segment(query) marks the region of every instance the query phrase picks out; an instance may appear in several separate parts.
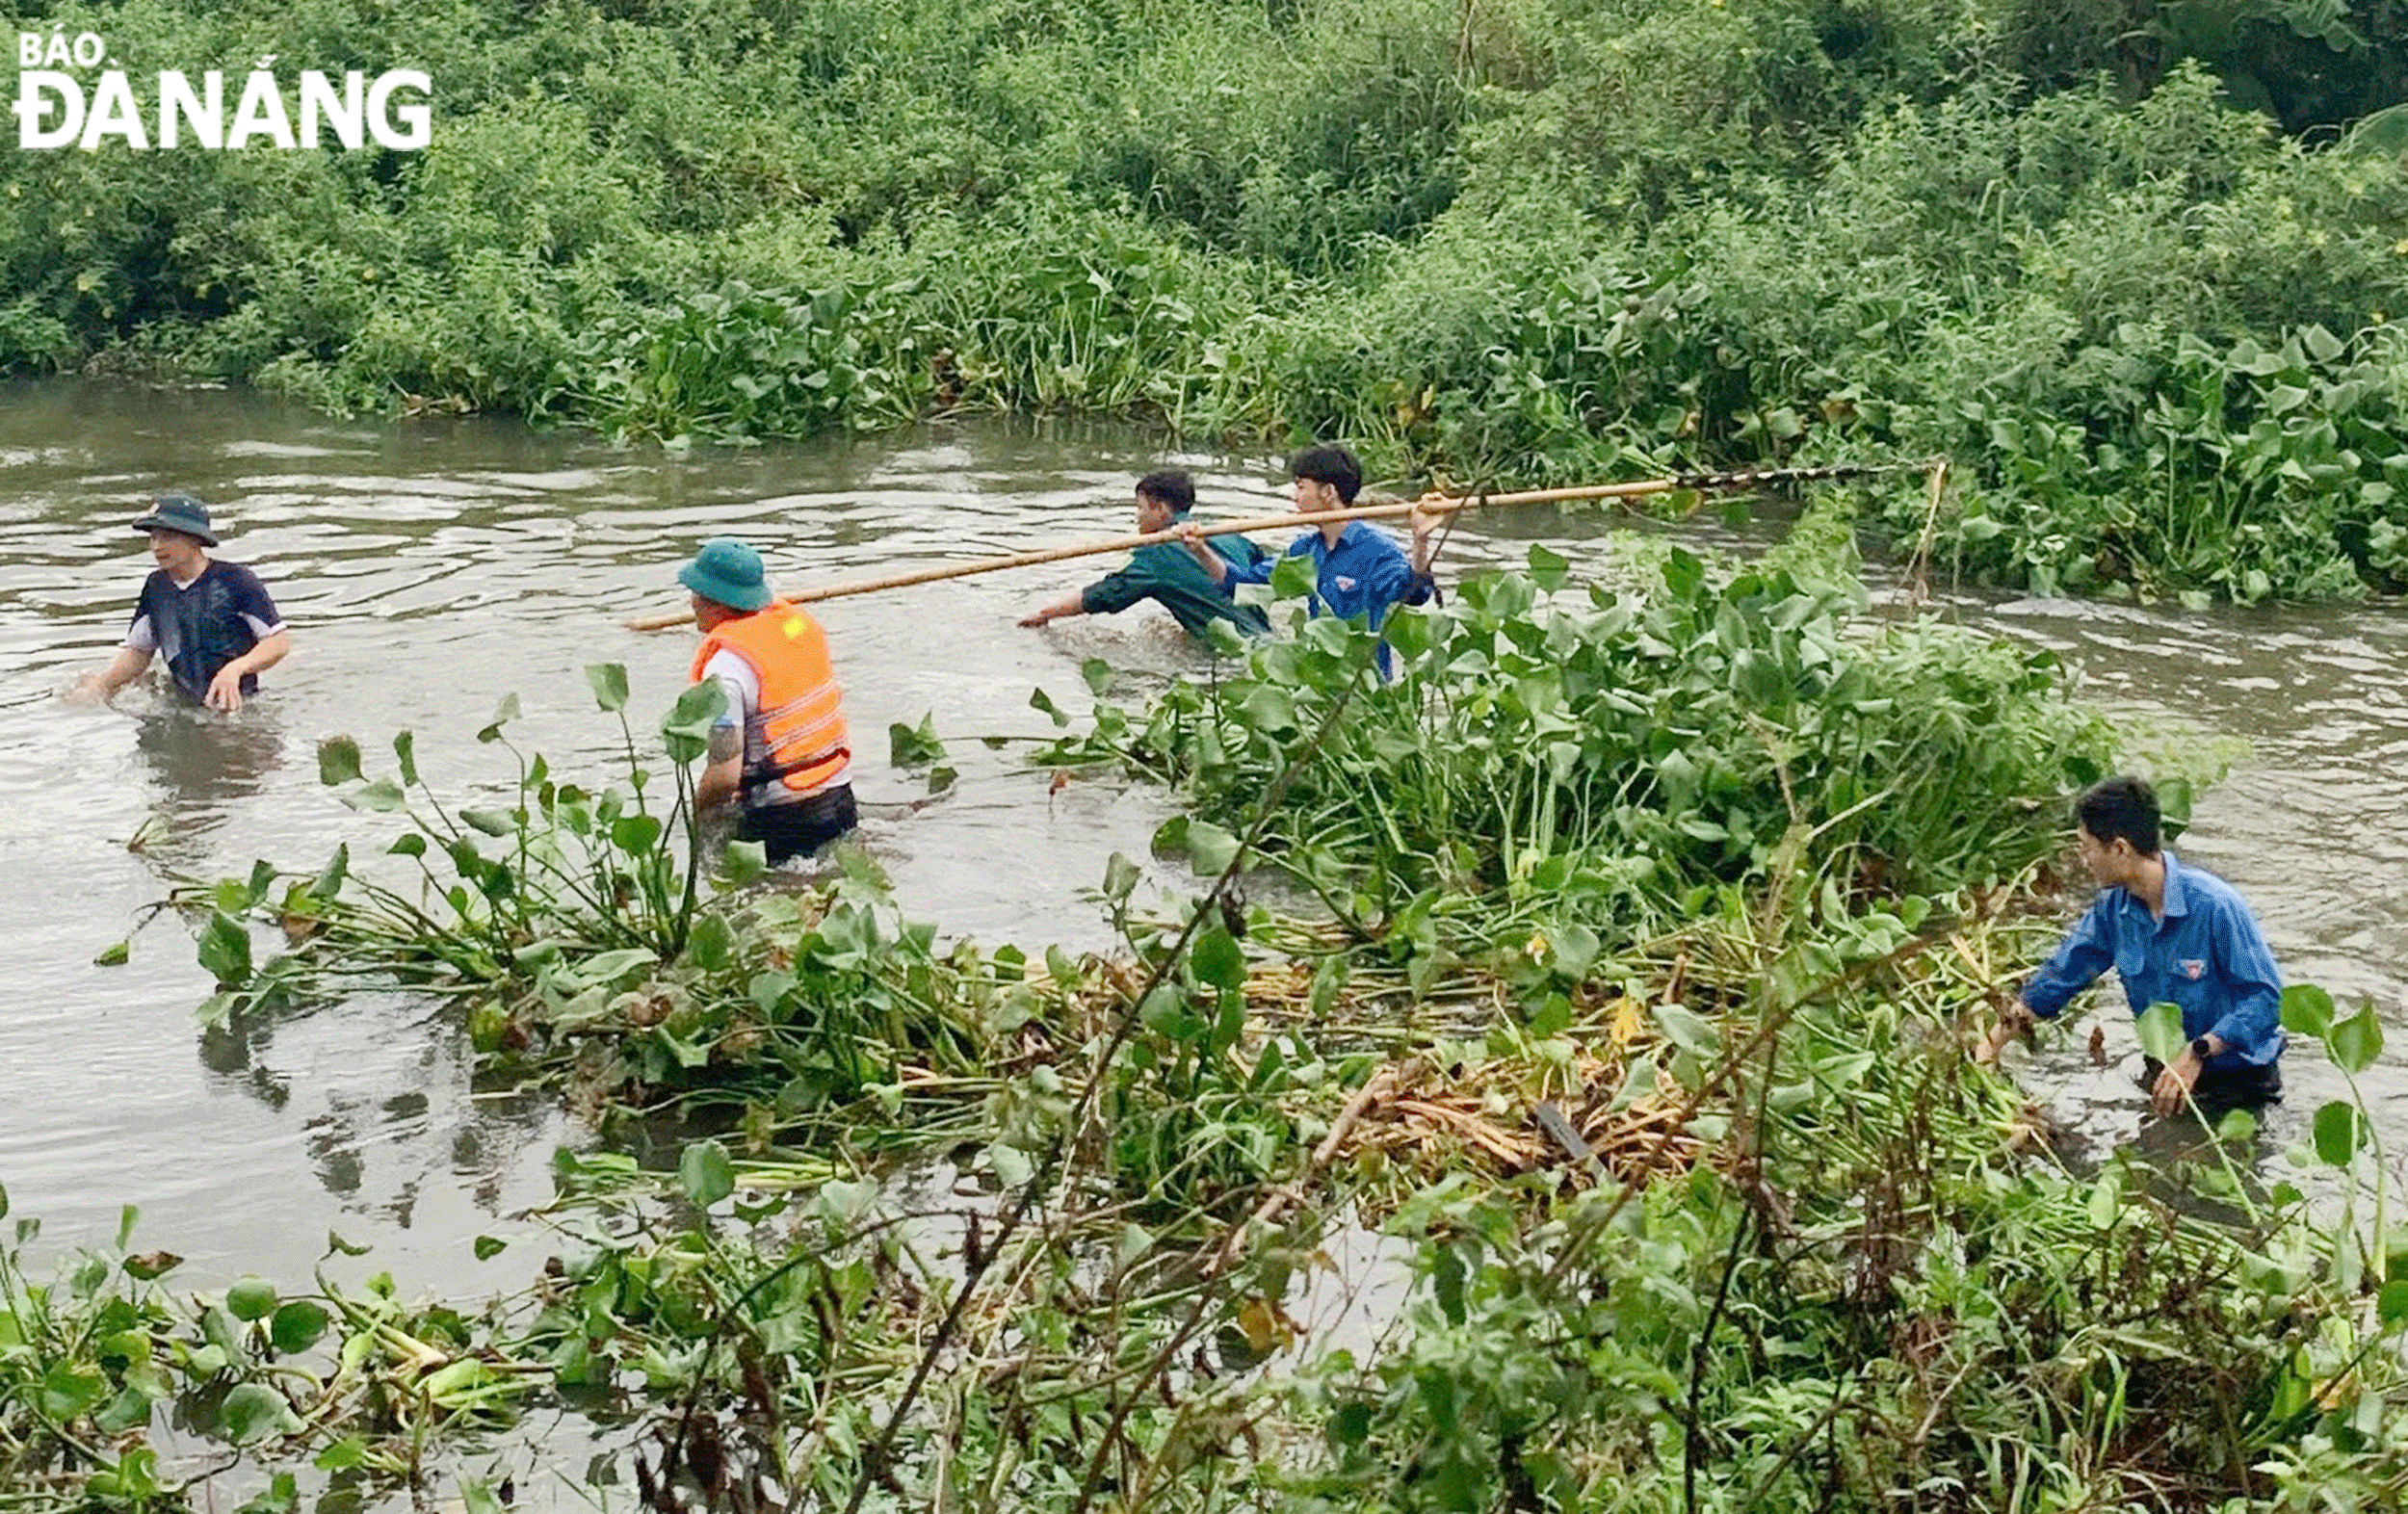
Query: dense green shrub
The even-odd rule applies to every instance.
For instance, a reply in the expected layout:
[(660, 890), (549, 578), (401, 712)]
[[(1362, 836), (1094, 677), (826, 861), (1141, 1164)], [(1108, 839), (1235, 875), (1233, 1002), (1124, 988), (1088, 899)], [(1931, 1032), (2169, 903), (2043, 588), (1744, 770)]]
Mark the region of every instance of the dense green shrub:
[[(540, 9), (472, 0), (405, 13), (385, 0), (236, 3), (20, 4), (21, 23), (100, 31), (139, 82), (161, 67), (425, 67), (436, 82), (437, 135), (426, 152), (20, 152), (0, 166), (0, 370), (56, 370), (100, 353), (291, 390), (336, 410), (484, 407), (650, 437), (752, 437), (886, 424), (933, 407), (1086, 408), (1257, 439), (1348, 438), (1383, 472), (1538, 481), (1694, 461), (1952, 454), (1968, 485), (1943, 523), (1965, 566), (2017, 583), (2157, 593), (2325, 594), (2397, 582), (2388, 439), (2398, 431), (2392, 318), (2408, 307), (2408, 178), (2387, 153), (2321, 129), (2380, 104), (2408, 61), (2398, 6), (2029, 5), (1995, 13), (1950, 0), (979, 0), (942, 9), (888, 0), (578, 0)], [(2289, 378), (2251, 366), (2298, 341)]]

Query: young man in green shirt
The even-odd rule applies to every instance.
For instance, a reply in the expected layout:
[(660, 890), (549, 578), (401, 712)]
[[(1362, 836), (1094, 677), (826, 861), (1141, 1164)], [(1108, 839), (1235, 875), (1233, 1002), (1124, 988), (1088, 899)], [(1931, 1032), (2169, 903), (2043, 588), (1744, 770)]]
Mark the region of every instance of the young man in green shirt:
[[(1258, 608), (1237, 604), (1182, 544), (1167, 542), (1138, 548), (1127, 566), (1021, 618), (1021, 627), (1039, 627), (1055, 619), (1083, 614), (1115, 613), (1150, 597), (1164, 606), (1191, 636), (1201, 639), (1214, 619), (1226, 619), (1248, 635), (1268, 632), (1268, 619)], [(1144, 534), (1165, 531), (1185, 520), (1194, 502), (1193, 482), (1184, 470), (1168, 469), (1149, 473), (1137, 483), (1135, 497), (1138, 529)], [(1210, 545), (1235, 567), (1245, 568), (1263, 556), (1262, 549), (1239, 535), (1209, 538)]]

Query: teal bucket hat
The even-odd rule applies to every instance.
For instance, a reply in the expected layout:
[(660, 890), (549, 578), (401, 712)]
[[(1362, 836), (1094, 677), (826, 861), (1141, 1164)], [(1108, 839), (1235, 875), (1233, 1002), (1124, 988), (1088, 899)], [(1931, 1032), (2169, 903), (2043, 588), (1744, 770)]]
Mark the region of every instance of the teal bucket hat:
[(676, 575), (680, 584), (698, 595), (740, 612), (750, 613), (764, 609), (772, 601), (761, 558), (751, 546), (733, 537), (720, 537), (709, 540)]
[(194, 537), (209, 547), (220, 544), (213, 531), (208, 509), (199, 499), (188, 493), (171, 492), (155, 497), (151, 512), (135, 522), (132, 529), (146, 534), (159, 530), (170, 530)]

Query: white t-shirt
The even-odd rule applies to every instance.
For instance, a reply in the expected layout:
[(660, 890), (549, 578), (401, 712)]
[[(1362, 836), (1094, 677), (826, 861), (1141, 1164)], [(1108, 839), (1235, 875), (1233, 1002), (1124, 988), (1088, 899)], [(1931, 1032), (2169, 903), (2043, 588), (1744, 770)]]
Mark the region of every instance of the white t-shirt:
[(718, 678), (726, 689), (727, 708), (716, 723), (719, 728), (741, 727), (760, 704), (760, 688), (758, 678), (750, 666), (741, 655), (729, 648), (722, 647), (705, 662), (703, 675)]

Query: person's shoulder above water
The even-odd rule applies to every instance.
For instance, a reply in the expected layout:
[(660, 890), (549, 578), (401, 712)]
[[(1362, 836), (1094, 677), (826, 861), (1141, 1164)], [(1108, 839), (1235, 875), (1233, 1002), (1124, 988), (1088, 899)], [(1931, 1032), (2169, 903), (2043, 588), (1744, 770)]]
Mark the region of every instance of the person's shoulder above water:
[(2179, 887), (2185, 907), (2190, 913), (2201, 913), (2236, 911), (2254, 920), (2254, 912), (2238, 890), (2222, 876), (2201, 866), (2181, 861), (2170, 848), (2164, 851), (2170, 894)]

